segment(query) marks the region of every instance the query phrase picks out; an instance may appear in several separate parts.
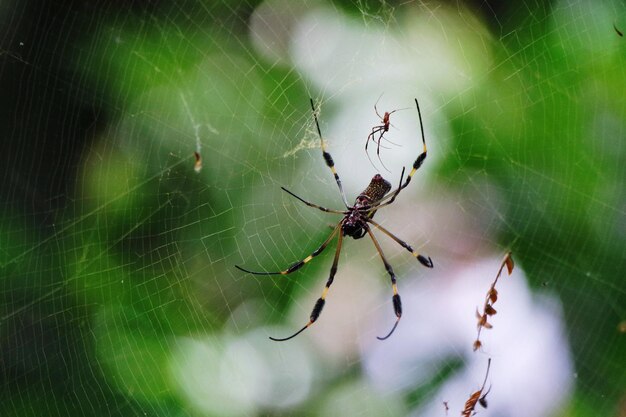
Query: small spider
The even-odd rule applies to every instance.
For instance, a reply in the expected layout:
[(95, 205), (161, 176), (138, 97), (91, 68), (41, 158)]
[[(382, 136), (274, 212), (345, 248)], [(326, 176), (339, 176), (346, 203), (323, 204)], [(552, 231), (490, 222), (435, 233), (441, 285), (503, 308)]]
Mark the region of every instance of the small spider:
[[(399, 145), (385, 138), (384, 139), (384, 134), (388, 132), (391, 126), (390, 119), (390, 115), (400, 110), (406, 110), (404, 109), (396, 109), (390, 112), (384, 112), (383, 116), (380, 115), (377, 109), (377, 105), (380, 97), (375, 104), (374, 107), (376, 114), (381, 120), (380, 121), (381, 124), (376, 126), (372, 127), (371, 131), (367, 138), (365, 148), (366, 154), (370, 160), (373, 166), (374, 165), (367, 151), (370, 140), (377, 144), (377, 148), (376, 152), (378, 159), (387, 172), (390, 172), (388, 168), (385, 166), (380, 157), (380, 147), (386, 148), (380, 144), (383, 139), (394, 145)], [(378, 134), (378, 137), (375, 136)]]
[(328, 213), (341, 214), (343, 216), (326, 240), (313, 253), (284, 270), (275, 272), (256, 272), (248, 270), (236, 265), (239, 270), (256, 275), (287, 275), (299, 269), (321, 253), (336, 235), (338, 235), (337, 245), (334, 258), (324, 290), (314, 306), (307, 324), (294, 334), (285, 338), (269, 338), (274, 341), (286, 341), (298, 335), (313, 324), (321, 314), (329, 288), (333, 282), (336, 273), (344, 235), (358, 240), (368, 234), (381, 258), (387, 272), (390, 277), (393, 291), (392, 303), (397, 320), (387, 335), (377, 339), (385, 340), (393, 333), (397, 326), (402, 314), (401, 300), (397, 290), (396, 277), (392, 268), (386, 258), (378, 241), (372, 231), (371, 225), (407, 250), (423, 265), (429, 268), (433, 267), (432, 260), (419, 254), (409, 245), (372, 219), (378, 209), (393, 203), (399, 194), (409, 183), (415, 172), (419, 169), (426, 157), (427, 153), (420, 109), (416, 98), (415, 101), (418, 113), (423, 144), (423, 152), (418, 155), (409, 174), (403, 183), (405, 169), (403, 167), (398, 188), (389, 194), (392, 185), (379, 174), (375, 175), (368, 186), (356, 199), (354, 205), (349, 205), (344, 192), (341, 181), (336, 171), (332, 157), (326, 150), (313, 101), (311, 98), (311, 106), (321, 144), (323, 158), (333, 174), (345, 206), (347, 210), (339, 210), (329, 209), (307, 201), (283, 187), (281, 189), (306, 205)]

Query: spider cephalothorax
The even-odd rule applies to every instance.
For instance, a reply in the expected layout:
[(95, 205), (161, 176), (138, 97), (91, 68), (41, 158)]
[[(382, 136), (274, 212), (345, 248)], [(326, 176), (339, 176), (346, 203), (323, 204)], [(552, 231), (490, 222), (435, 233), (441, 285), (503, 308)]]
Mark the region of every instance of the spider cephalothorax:
[(419, 169), (426, 157), (427, 153), (419, 103), (415, 100), (419, 118), (423, 147), (423, 151), (418, 156), (413, 164), (412, 169), (404, 181), (404, 167), (401, 174), (398, 188), (390, 194), (391, 184), (379, 174), (375, 175), (368, 186), (356, 199), (354, 204), (350, 206), (344, 192), (340, 178), (336, 171), (332, 157), (326, 150), (312, 100), (311, 104), (318, 133), (320, 139), (323, 158), (333, 174), (345, 206), (346, 210), (333, 210), (309, 202), (281, 186), (284, 191), (309, 206), (325, 212), (343, 215), (342, 219), (338, 222), (330, 235), (312, 254), (293, 264), (285, 270), (274, 272), (255, 272), (236, 266), (239, 270), (258, 275), (287, 275), (299, 269), (321, 253), (337, 234), (337, 246), (327, 282), (322, 294), (313, 307), (309, 321), (305, 326), (291, 336), (284, 338), (269, 338), (275, 341), (283, 341), (293, 338), (312, 325), (319, 317), (324, 307), (327, 294), (336, 273), (344, 235), (358, 240), (368, 234), (380, 256), (391, 281), (393, 293), (392, 300), (396, 321), (390, 332), (386, 336), (377, 338), (383, 340), (389, 337), (394, 331), (397, 326), (402, 315), (402, 306), (400, 296), (397, 289), (396, 278), (392, 267), (388, 262), (370, 226), (383, 233), (410, 252), (421, 264), (429, 268), (434, 267), (430, 257), (425, 257), (415, 251), (412, 247), (372, 219), (378, 209), (393, 203), (401, 191), (406, 188), (415, 172)]

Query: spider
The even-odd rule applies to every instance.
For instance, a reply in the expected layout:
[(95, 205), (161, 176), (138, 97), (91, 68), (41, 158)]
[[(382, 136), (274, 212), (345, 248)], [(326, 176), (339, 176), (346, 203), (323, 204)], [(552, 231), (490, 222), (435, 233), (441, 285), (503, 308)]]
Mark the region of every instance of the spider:
[(401, 299), (397, 289), (396, 278), (392, 267), (387, 260), (377, 239), (373, 234), (371, 226), (383, 233), (407, 250), (425, 267), (432, 268), (433, 264), (431, 258), (422, 256), (409, 245), (372, 219), (379, 208), (392, 204), (403, 189), (407, 187), (416, 171), (420, 168), (426, 157), (427, 153), (420, 109), (416, 98), (415, 101), (419, 118), (423, 146), (423, 150), (414, 161), (412, 169), (404, 181), (405, 167), (402, 171), (398, 188), (389, 194), (392, 185), (379, 174), (375, 175), (365, 190), (359, 194), (353, 205), (349, 205), (331, 155), (326, 150), (325, 143), (322, 137), (315, 107), (312, 98), (310, 100), (314, 118), (321, 144), (322, 155), (326, 164), (331, 170), (346, 208), (346, 210), (339, 210), (329, 209), (307, 201), (283, 187), (281, 189), (308, 206), (329, 213), (344, 215), (323, 243), (315, 251), (305, 258), (293, 264), (284, 270), (275, 272), (257, 272), (235, 265), (240, 271), (257, 275), (286, 275), (296, 271), (324, 251), (333, 238), (338, 235), (337, 245), (329, 276), (322, 294), (313, 307), (308, 323), (292, 335), (284, 338), (269, 337), (274, 341), (285, 341), (295, 337), (312, 325), (319, 317), (325, 304), (326, 296), (336, 274), (342, 245), (343, 237), (347, 236), (357, 239), (363, 238), (367, 233), (371, 239), (382, 261), (391, 281), (393, 294), (392, 301), (394, 312), (397, 318), (395, 324), (385, 337), (376, 337), (380, 340), (386, 340), (395, 330), (402, 315), (402, 308)]
[[(376, 126), (372, 127), (371, 131), (367, 138), (366, 142), (365, 147), (366, 154), (373, 166), (373, 164), (370, 157), (367, 151), (370, 140), (377, 144), (377, 150), (376, 152), (378, 159), (387, 172), (390, 172), (381, 160), (380, 155), (381, 141), (384, 139), (388, 142), (394, 145), (398, 145), (396, 143), (392, 142), (385, 138), (384, 138), (384, 134), (388, 132), (391, 125), (390, 120), (390, 115), (400, 110), (406, 110), (404, 109), (396, 109), (390, 112), (384, 112), (383, 116), (380, 115), (377, 109), (377, 105), (380, 98), (379, 98), (374, 106), (376, 114), (381, 120), (381, 124)], [(376, 139), (376, 134), (379, 134)]]

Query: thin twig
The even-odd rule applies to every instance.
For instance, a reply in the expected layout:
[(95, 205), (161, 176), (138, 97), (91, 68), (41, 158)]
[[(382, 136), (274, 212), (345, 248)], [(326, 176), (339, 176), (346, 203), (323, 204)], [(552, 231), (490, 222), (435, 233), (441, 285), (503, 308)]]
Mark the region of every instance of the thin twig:
[(495, 315), (497, 312), (493, 307), (498, 298), (498, 293), (495, 287), (500, 277), (505, 266), (506, 266), (509, 275), (513, 272), (514, 264), (510, 250), (504, 257), (497, 275), (495, 279), (492, 283), (489, 290), (486, 295), (482, 314), (476, 309), (476, 316), (478, 321), (477, 326), (478, 332), (477, 337), (473, 345), (473, 350), (475, 351), (482, 347), (482, 343), (480, 340), (480, 335), (483, 328), (491, 330), (492, 326), (488, 321), (488, 317)]

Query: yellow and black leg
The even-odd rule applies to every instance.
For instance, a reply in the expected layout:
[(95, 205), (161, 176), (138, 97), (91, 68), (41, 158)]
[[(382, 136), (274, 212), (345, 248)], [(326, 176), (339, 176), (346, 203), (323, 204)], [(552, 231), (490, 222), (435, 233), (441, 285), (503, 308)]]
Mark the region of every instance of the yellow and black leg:
[(433, 268), (433, 263), (430, 257), (425, 257), (417, 252), (408, 244), (404, 241), (399, 238), (379, 224), (371, 219), (368, 219), (368, 222), (375, 226), (380, 231), (388, 236), (403, 247), (408, 251), (424, 266), (429, 268)]
[(325, 142), (322, 137), (321, 131), (317, 117), (316, 112), (315, 106), (312, 97), (310, 101), (311, 106), (318, 133), (320, 140), (323, 157), (327, 166), (329, 167), (334, 177), (340, 191), (343, 200), (346, 207), (349, 207), (349, 205), (338, 174), (335, 168), (333, 159), (331, 155), (326, 150)]
[(330, 213), (343, 214), (347, 214), (347, 211), (344, 211), (329, 209), (318, 205), (307, 201), (292, 192), (287, 189), (283, 187), (281, 187), (281, 189), (305, 204), (310, 207), (316, 208), (322, 211)]
[(387, 260), (383, 252), (381, 247), (368, 225), (365, 225), (366, 230), (373, 242), (384, 264), (386, 270), (390, 277), (392, 286), (393, 293), (392, 300), (394, 311), (397, 318), (395, 324), (387, 335), (383, 337), (376, 337), (380, 340), (384, 340), (388, 338), (392, 335), (396, 328), (401, 318), (402, 314), (402, 307), (400, 295), (398, 293), (396, 279), (393, 269)]
[(322, 253), (329, 243), (337, 233), (340, 228), (342, 223), (340, 221), (325, 241), (321, 245), (318, 249), (315, 250), (312, 254), (301, 260), (293, 264), (288, 268), (284, 270), (280, 271), (272, 272), (257, 272), (246, 269), (237, 265), (235, 265), (236, 268), (244, 272), (256, 275), (286, 275), (291, 273), (299, 269), (315, 257)]
[(329, 277), (321, 296), (316, 302), (310, 315), (309, 322), (301, 329), (292, 335), (285, 338), (278, 338), (270, 337), (271, 340), (276, 341), (285, 341), (294, 338), (313, 324), (319, 317), (323, 309), (328, 291), (334, 280), (334, 277), (337, 271), (339, 258), (341, 250), (343, 235), (343, 231), (340, 231), (339, 234), (337, 246), (334, 259), (330, 271)]
[(427, 154), (427, 149), (425, 141), (425, 134), (424, 134), (422, 118), (421, 113), (417, 99), (415, 97), (415, 101), (418, 113), (419, 120), (423, 145), (423, 151), (416, 159), (413, 164), (412, 170), (407, 177), (404, 184), (401, 188), (405, 188), (410, 182), (412, 177), (415, 173), (421, 166), (426, 158)]

